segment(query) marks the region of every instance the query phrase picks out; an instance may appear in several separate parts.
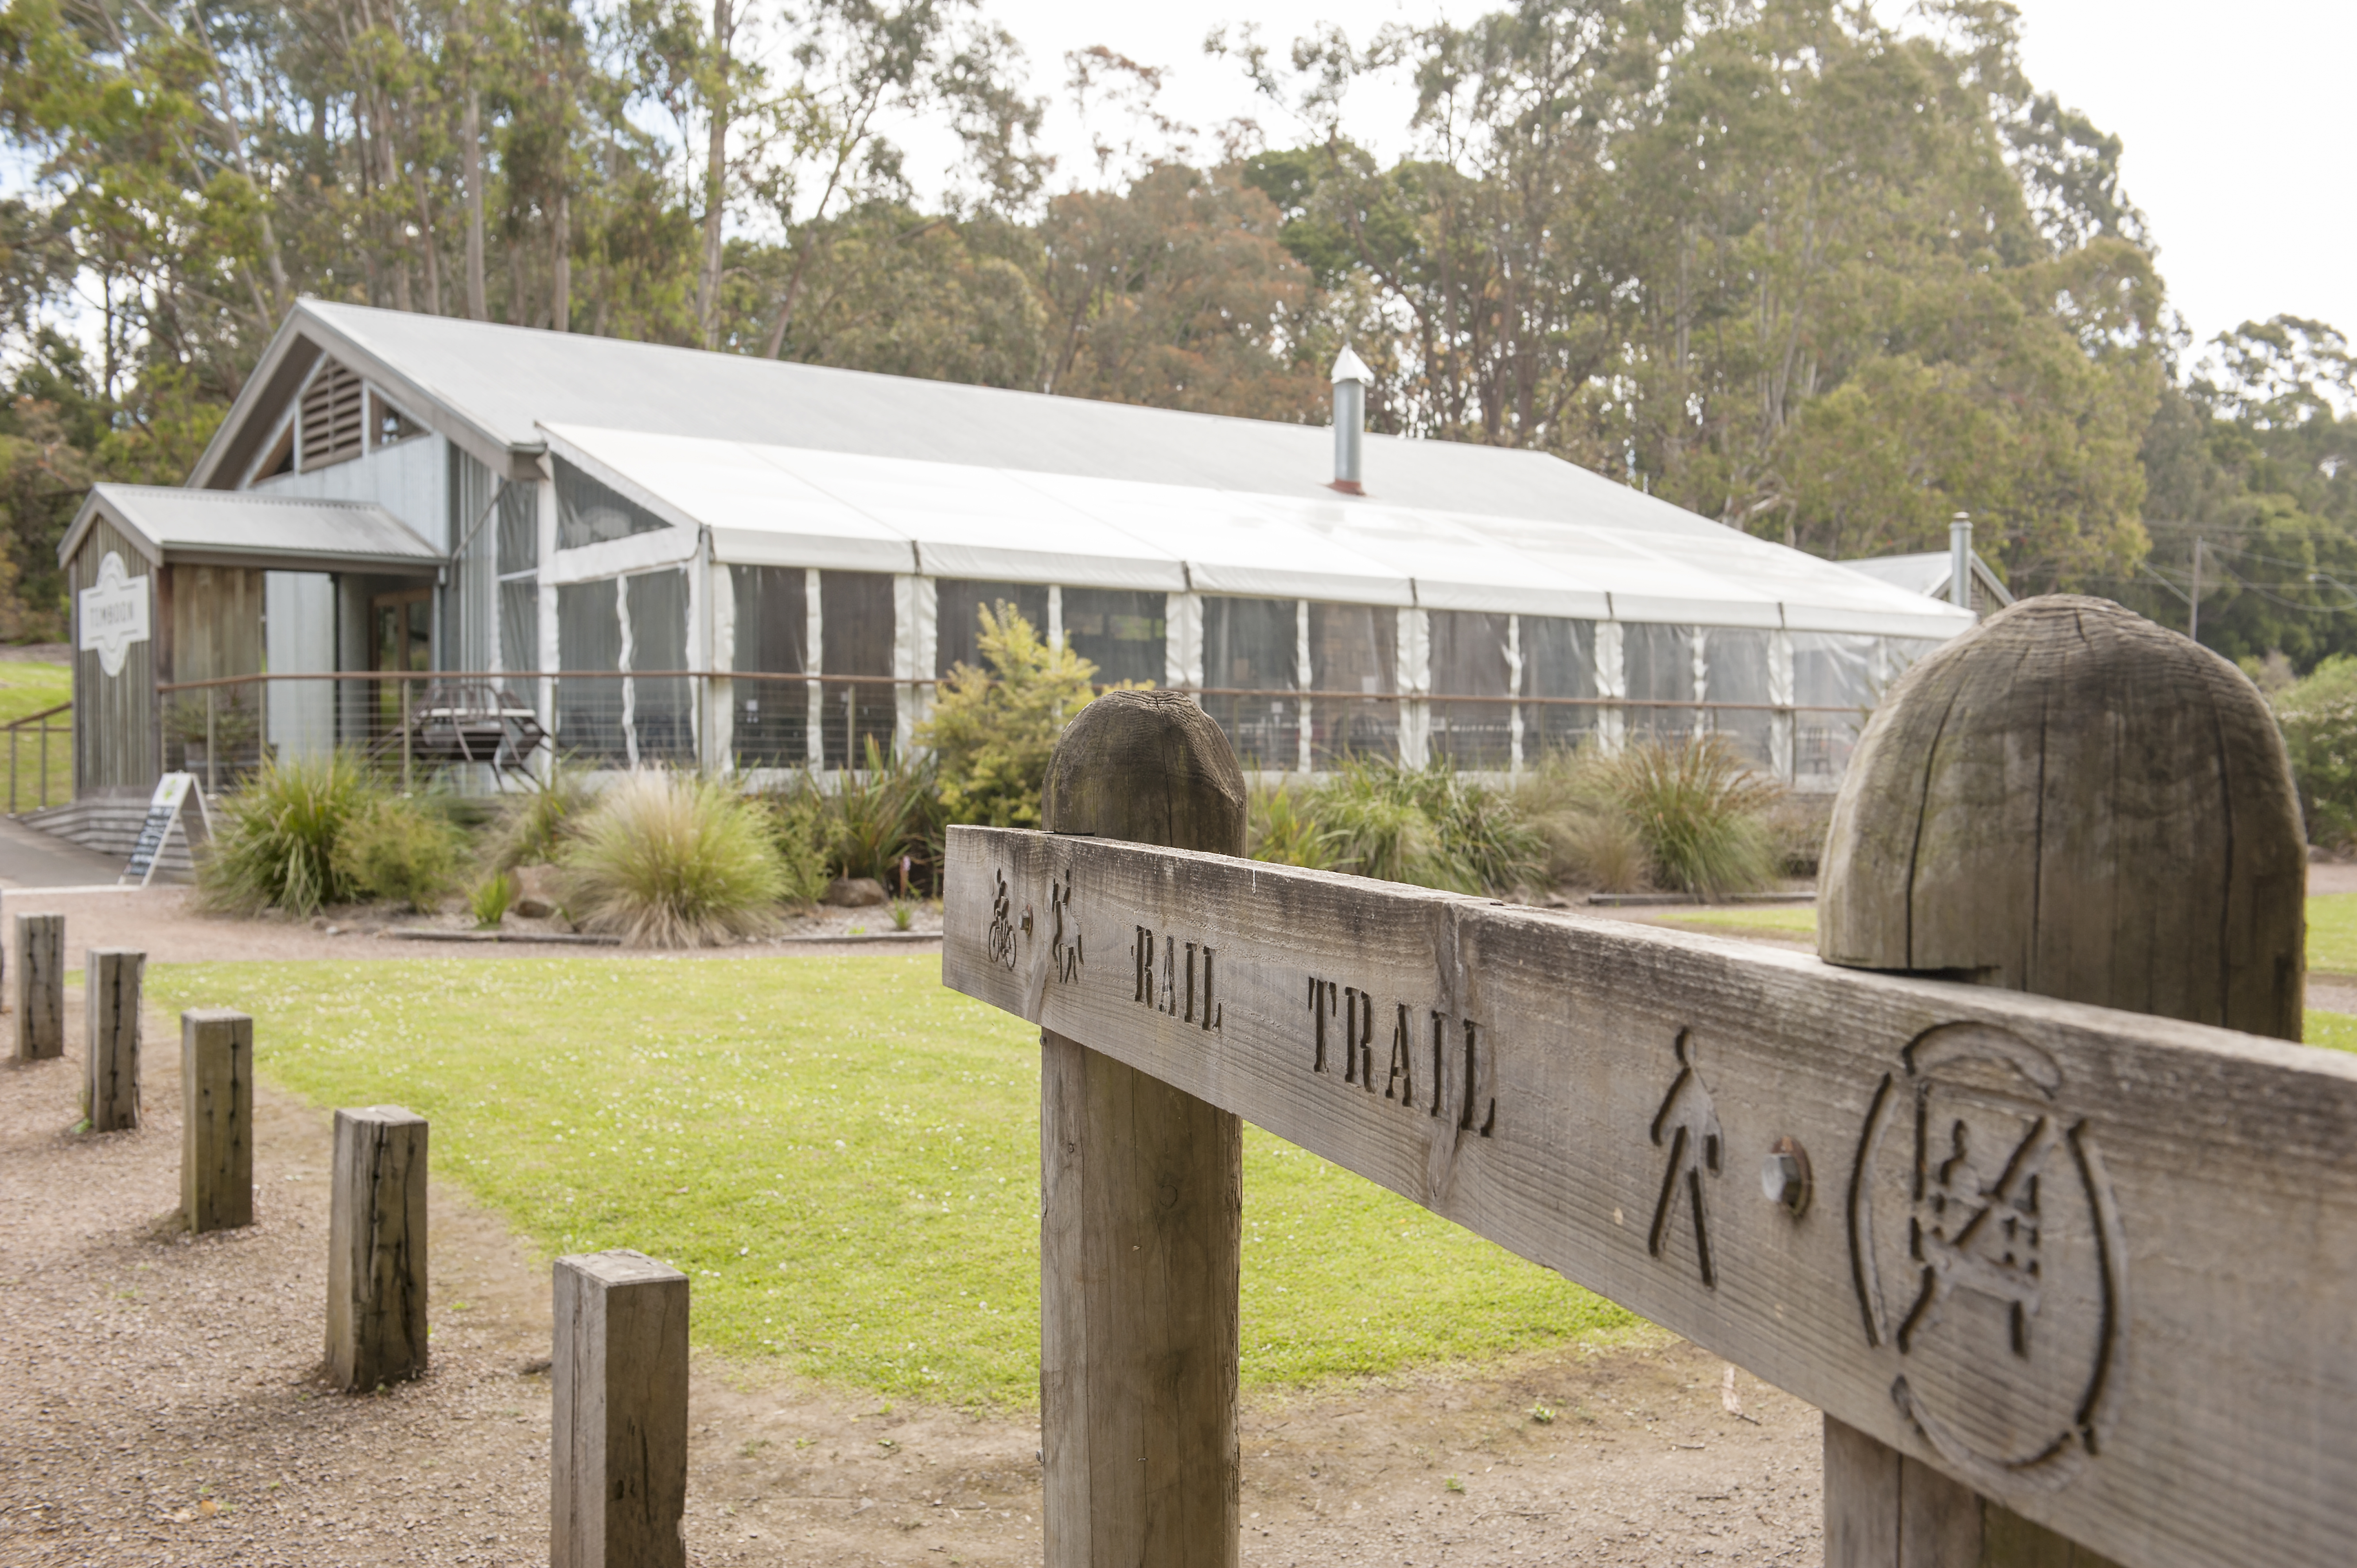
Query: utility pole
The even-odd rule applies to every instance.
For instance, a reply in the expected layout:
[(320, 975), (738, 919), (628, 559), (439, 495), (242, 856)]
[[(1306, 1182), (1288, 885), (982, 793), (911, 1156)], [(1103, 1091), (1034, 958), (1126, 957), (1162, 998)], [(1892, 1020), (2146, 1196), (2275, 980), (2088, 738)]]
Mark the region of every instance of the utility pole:
[(2201, 576), (2203, 539), (2197, 534), (2193, 546), (2189, 638), (2199, 643), (2199, 616), (2201, 594)]

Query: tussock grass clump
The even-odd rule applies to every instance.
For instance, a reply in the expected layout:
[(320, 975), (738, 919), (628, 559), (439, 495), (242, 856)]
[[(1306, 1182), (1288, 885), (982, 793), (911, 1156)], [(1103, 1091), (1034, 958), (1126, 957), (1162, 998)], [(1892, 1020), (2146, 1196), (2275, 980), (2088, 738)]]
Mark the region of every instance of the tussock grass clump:
[(1703, 734), (1673, 746), (1649, 741), (1632, 745), (1612, 760), (1614, 785), (1652, 858), (1658, 877), (1673, 888), (1709, 898), (1769, 887), (1781, 869), (1778, 848), (1764, 816), (1782, 791), (1754, 772), (1725, 737)]
[(1547, 848), (1504, 793), (1458, 774), (1444, 761), (1415, 769), (1390, 762), (1352, 760), (1320, 784), (1298, 788), (1291, 783), (1255, 795), (1249, 834), (1250, 852), (1255, 858), (1460, 892), (1508, 891), (1532, 885), (1544, 873)]
[(1632, 892), (1650, 886), (1653, 865), (1647, 845), (1619, 789), (1613, 757), (1591, 746), (1549, 751), (1515, 780), (1511, 792), (1516, 807), (1546, 846), (1546, 880), (1555, 885), (1570, 884), (1607, 892)]
[(823, 781), (807, 769), (762, 799), (793, 902), (814, 903), (833, 877), (871, 877), (891, 890), (901, 888), (901, 859), (909, 860), (910, 887), (935, 886), (945, 837), (946, 814), (938, 787), (937, 765), (930, 756), (884, 750), (869, 736), (862, 769), (832, 774)]
[(764, 934), (777, 928), (777, 905), (789, 892), (776, 847), (757, 807), (719, 782), (680, 773), (647, 769), (631, 772), (607, 788), (563, 854), (568, 903), (587, 929), (618, 934), (633, 945), (672, 948), (714, 945), (728, 937)]
[(211, 844), (196, 864), (199, 905), (215, 912), (252, 915), (274, 908), (306, 918), (325, 905), (351, 902), (361, 891), (349, 866), (339, 864), (337, 849), (348, 828), (387, 793), (359, 757), (340, 751), (329, 755), (289, 759), (265, 757), (244, 789), (221, 801)]
[(337, 840), (331, 855), (336, 869), (359, 895), (390, 900), (421, 912), (430, 911), (457, 884), (465, 843), (462, 835), (447, 821), (414, 798), (382, 793), (366, 802), (352, 815)]
[(495, 871), (511, 871), (522, 865), (551, 863), (558, 859), (564, 843), (596, 804), (597, 795), (586, 774), (574, 767), (560, 762), (553, 766), (545, 781), (527, 779), (522, 789), (500, 797), (497, 819), (487, 845), (487, 859)]
[(514, 876), (508, 871), (497, 871), (479, 883), (468, 896), (469, 908), (476, 919), (478, 929), (488, 929), (499, 927), (516, 898), (518, 888)]

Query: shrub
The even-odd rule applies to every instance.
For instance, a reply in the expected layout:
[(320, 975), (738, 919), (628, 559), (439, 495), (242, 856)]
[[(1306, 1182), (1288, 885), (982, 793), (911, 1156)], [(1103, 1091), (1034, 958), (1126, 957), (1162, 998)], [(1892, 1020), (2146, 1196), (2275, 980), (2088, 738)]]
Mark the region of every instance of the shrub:
[(1278, 865), (1321, 869), (1331, 868), (1337, 834), (1320, 824), (1316, 816), (1314, 790), (1296, 795), (1289, 781), (1272, 789), (1255, 789), (1248, 806), (1248, 856)]
[(568, 906), (589, 929), (619, 934), (631, 944), (674, 948), (712, 944), (727, 936), (762, 934), (776, 929), (776, 905), (789, 892), (776, 845), (758, 807), (719, 782), (687, 775), (644, 768), (631, 772), (605, 790), (564, 852)]
[(355, 813), (336, 843), (332, 858), (337, 868), (359, 895), (393, 901), (421, 912), (430, 910), (457, 882), (463, 845), (460, 837), (449, 823), (413, 797), (384, 795), (372, 800)]
[(945, 822), (1001, 826), (1038, 826), (1046, 770), (1056, 740), (1067, 722), (1092, 699), (1095, 667), (1063, 646), (1049, 646), (1024, 618), (1005, 604), (980, 607), (980, 649), (989, 670), (959, 663), (938, 687), (934, 711), (919, 732), (919, 743), (932, 747), (938, 757), (940, 798)]
[(1511, 891), (1529, 884), (1544, 869), (1544, 843), (1520, 818), (1507, 796), (1457, 774), (1445, 761), (1413, 769), (1394, 762), (1349, 761), (1324, 783), (1295, 790), (1290, 783), (1255, 796), (1249, 841), (1254, 857), (1284, 864), (1314, 865), (1381, 879), (1470, 893)]
[(1609, 892), (1632, 892), (1649, 885), (1652, 869), (1645, 843), (1617, 788), (1613, 757), (1591, 745), (1546, 752), (1511, 787), (1515, 806), (1546, 846), (1546, 880), (1552, 884), (1568, 883)]
[(1703, 734), (1672, 746), (1651, 741), (1633, 744), (1612, 761), (1616, 790), (1645, 846), (1657, 875), (1672, 887), (1707, 897), (1762, 888), (1771, 884), (1779, 868), (1776, 846), (1761, 815), (1781, 794), (1776, 786), (1759, 778), (1724, 736)]
[(199, 905), (211, 910), (248, 915), (274, 907), (301, 918), (327, 904), (351, 902), (358, 890), (336, 855), (339, 841), (351, 822), (384, 795), (381, 786), (357, 756), (339, 751), (329, 756), (264, 759), (244, 789), (222, 800), (212, 843), (197, 864)]
[(2321, 661), (2310, 674), (2275, 696), (2274, 703), (2290, 758), (2309, 839), (2318, 844), (2339, 849), (2357, 843), (2357, 658), (2340, 654)]
[(500, 925), (505, 914), (515, 899), (517, 887), (514, 876), (507, 871), (498, 871), (477, 886), (469, 897), (469, 906), (479, 929), (492, 929)]
[(497, 822), (488, 846), (488, 857), (493, 868), (506, 872), (521, 866), (555, 861), (564, 842), (596, 802), (597, 795), (585, 773), (560, 761), (553, 765), (546, 781), (527, 779), (523, 789), (500, 797)]
[(898, 887), (899, 861), (905, 856), (912, 862), (912, 875), (928, 879), (940, 860), (944, 812), (934, 759), (923, 754), (883, 753), (873, 737), (867, 738), (863, 770), (835, 775), (834, 788), (823, 794), (824, 853), (833, 874), (848, 877), (872, 877), (888, 887)]
[(782, 902), (807, 907), (818, 903), (833, 875), (826, 847), (833, 838), (825, 796), (806, 773), (794, 786), (758, 797), (758, 806), (779, 862)]

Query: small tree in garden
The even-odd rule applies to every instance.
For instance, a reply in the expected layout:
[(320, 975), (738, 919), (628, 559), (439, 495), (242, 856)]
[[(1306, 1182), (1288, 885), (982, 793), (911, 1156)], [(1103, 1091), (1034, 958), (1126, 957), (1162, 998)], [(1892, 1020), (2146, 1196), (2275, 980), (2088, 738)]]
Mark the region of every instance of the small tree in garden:
[(1047, 764), (1065, 724), (1093, 698), (1095, 666), (1065, 647), (1049, 645), (1012, 605), (980, 607), (980, 651), (989, 669), (959, 663), (941, 683), (931, 717), (920, 728), (917, 739), (937, 751), (941, 801), (950, 822), (1000, 826), (1038, 826)]
[(2357, 843), (2357, 659), (2343, 655), (2326, 659), (2308, 677), (2275, 694), (2272, 700), (2287, 744), (2310, 843), (2336, 848)]

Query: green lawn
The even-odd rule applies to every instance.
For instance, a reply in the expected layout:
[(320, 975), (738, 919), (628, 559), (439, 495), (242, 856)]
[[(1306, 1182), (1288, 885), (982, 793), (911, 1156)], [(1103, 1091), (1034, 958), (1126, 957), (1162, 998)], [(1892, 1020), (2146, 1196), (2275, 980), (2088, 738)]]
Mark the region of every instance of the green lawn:
[(0, 660), (0, 724), (5, 724), (71, 700), (71, 671), (70, 665)]
[[(801, 1374), (884, 1392), (1015, 1405), (1036, 1400), (1038, 1338), (1038, 1051), (1034, 1031), (942, 987), (937, 956), (857, 955), (766, 960), (583, 959), (151, 967), (150, 994), (165, 1009), (231, 1005), (254, 1015), (259, 1072), (323, 1105), (398, 1102), (431, 1120), (434, 1164), (552, 1254), (630, 1245), (671, 1262), (694, 1277), (696, 1343), (740, 1358), (778, 1357)], [(1441, 1360), (1484, 1359), (1636, 1321), (1607, 1302), (1290, 1144), (1246, 1132), (1242, 1372), (1246, 1386), (1292, 1385)]]
[[(0, 660), (0, 725), (71, 700), (71, 671), (69, 665)], [(41, 803), (41, 741), (37, 728), (27, 727), (13, 743), (0, 739), (0, 793), (6, 791), (13, 744), (18, 807), (28, 811)], [(71, 798), (72, 789), (70, 714), (59, 714), (48, 721), (54, 727), (48, 743), (48, 800), (53, 803)]]
[(2357, 976), (2357, 893), (2310, 896), (2307, 900), (2308, 964), (2311, 972)]
[(1663, 918), (1662, 923), (1705, 931), (1770, 932), (1813, 938), (1816, 930), (1816, 912), (1814, 904), (1749, 906), (1713, 906)]

